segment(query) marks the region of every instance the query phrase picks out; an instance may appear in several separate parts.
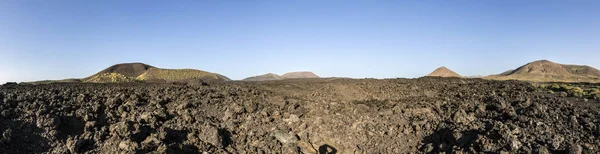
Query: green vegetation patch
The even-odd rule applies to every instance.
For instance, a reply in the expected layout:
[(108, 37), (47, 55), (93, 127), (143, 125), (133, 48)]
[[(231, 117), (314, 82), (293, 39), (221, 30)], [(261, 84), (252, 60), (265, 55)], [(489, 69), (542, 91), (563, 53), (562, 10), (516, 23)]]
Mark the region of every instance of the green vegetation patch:
[(130, 82), (134, 82), (138, 81), (137, 79), (130, 77), (128, 77), (122, 74), (116, 73), (102, 73), (104, 74), (99, 74), (92, 77), (84, 81), (84, 82), (99, 83), (115, 83)]
[(596, 99), (600, 100), (600, 86), (590, 86), (571, 84), (563, 83), (565, 84), (552, 83), (554, 84), (542, 84), (538, 85), (538, 88), (547, 90), (549, 93), (554, 94), (558, 94), (558, 96), (565, 97), (575, 97), (579, 98)]
[(161, 80), (169, 82), (181, 81), (193, 79), (214, 80), (218, 80), (222, 78), (216, 74), (208, 72), (198, 70), (190, 69), (161, 69), (151, 68), (143, 74), (137, 77), (138, 80), (145, 80), (143, 81), (152, 80)]

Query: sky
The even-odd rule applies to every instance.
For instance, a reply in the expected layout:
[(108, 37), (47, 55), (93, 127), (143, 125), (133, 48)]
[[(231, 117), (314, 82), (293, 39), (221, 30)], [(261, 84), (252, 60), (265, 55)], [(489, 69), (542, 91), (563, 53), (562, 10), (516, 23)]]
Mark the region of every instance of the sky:
[(191, 68), (219, 73), (233, 79), (238, 79), (272, 72), (279, 74), (294, 71), (310, 71), (325, 77), (380, 78), (412, 78), (426, 75), (438, 67), (445, 66), (464, 76), (497, 74), (535, 60), (546, 59), (559, 63), (587, 65), (600, 68), (600, 1), (504, 0), (500, 1), (462, 0), (451, 1), (441, 0), (375, 0), (371, 1), (335, 0), (318, 1), (308, 0), (290, 0), (198, 1), (112, 0), (92, 1), (70, 0), (1, 0), (0, 5), (0, 83), (11, 81), (21, 82), (50, 79), (81, 78), (86, 77), (116, 63), (141, 62), (163, 68)]

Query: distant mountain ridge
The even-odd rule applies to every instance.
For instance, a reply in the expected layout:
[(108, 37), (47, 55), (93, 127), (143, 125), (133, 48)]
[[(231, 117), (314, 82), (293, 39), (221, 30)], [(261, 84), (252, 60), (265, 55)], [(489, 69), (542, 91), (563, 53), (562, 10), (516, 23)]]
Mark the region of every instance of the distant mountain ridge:
[(548, 60), (538, 60), (526, 64), (516, 69), (507, 71), (500, 74), (483, 77), (486, 79), (507, 80), (519, 80), (539, 82), (600, 82), (600, 70), (589, 66), (583, 65), (569, 65), (556, 63)]
[(265, 74), (256, 76), (249, 77), (242, 80), (243, 81), (262, 81), (279, 80), (288, 79), (307, 78), (321, 78), (312, 72), (306, 71), (302, 71), (300, 72), (292, 72), (286, 73), (280, 76), (276, 74), (270, 73)]
[(276, 74), (270, 73), (265, 74), (256, 76), (249, 77), (242, 80), (247, 81), (264, 81), (275, 80), (279, 80), (284, 79), (284, 78)]
[(443, 77), (462, 77), (459, 74), (443, 66), (441, 66), (426, 76)]
[[(48, 80), (29, 82), (25, 83), (34, 84), (65, 83), (77, 83), (81, 82), (98, 83), (142, 82), (184, 82), (191, 81), (195, 82), (214, 81), (230, 81), (231, 79), (220, 74), (193, 69), (167, 69), (155, 67), (147, 64), (137, 62), (135, 63), (127, 63), (115, 64), (88, 77), (79, 79)], [(528, 63), (517, 68), (506, 71), (499, 74), (484, 76), (480, 77), (484, 79), (503, 80), (518, 80), (538, 82), (590, 82), (595, 83), (600, 82), (600, 70), (590, 66), (584, 65), (561, 64), (546, 60), (539, 60)], [(279, 80), (301, 78), (321, 78), (312, 72), (306, 71), (291, 72), (280, 75), (270, 73), (246, 78), (242, 81), (258, 81)], [(451, 77), (462, 77), (461, 75), (443, 66), (438, 68), (426, 76)], [(479, 76), (467, 76), (463, 78), (479, 78)]]
[(229, 78), (220, 74), (193, 69), (169, 69), (159, 68), (146, 64), (137, 62), (135, 63), (122, 63), (113, 65), (94, 74), (88, 77), (81, 79), (50, 80), (31, 82), (28, 83), (33, 84), (66, 83), (76, 83), (80, 82), (89, 83), (111, 83), (134, 82), (198, 82), (199, 79), (201, 82), (210, 81), (230, 81)]
[(300, 72), (291, 72), (283, 74), (281, 77), (290, 79), (293, 78), (319, 78), (319, 76), (318, 76), (312, 72), (306, 71), (302, 71)]

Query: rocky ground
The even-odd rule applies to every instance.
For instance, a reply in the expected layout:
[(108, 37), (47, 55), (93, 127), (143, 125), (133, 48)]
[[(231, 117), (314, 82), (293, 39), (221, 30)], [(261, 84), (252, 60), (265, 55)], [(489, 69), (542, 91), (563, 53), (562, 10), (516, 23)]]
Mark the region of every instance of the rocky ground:
[(0, 153), (215, 153), (441, 153), (480, 152), (497, 153), (600, 153), (600, 121), (599, 102), (558, 97), (537, 89), (528, 83), (515, 81), (491, 81), (478, 79), (440, 78), (428, 77), (417, 79), (389, 79), (385, 80), (363, 79), (310, 79), (261, 82), (231, 82), (187, 85), (183, 84), (62, 84), (36, 85), (4, 85), (0, 87)]

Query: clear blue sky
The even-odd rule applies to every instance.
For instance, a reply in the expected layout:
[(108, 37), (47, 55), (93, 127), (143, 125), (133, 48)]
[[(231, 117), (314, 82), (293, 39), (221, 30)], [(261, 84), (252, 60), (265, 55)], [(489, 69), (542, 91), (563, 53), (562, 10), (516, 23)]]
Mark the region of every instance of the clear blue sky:
[(99, 1), (63, 0), (1, 0), (0, 5), (0, 83), (8, 81), (26, 81), (85, 77), (116, 63), (141, 62), (164, 68), (194, 68), (219, 73), (234, 79), (238, 79), (271, 72), (280, 73), (309, 70), (321, 76), (389, 78), (422, 76), (443, 65), (463, 75), (485, 75), (499, 73), (535, 60), (546, 59), (560, 63), (583, 64), (600, 68), (600, 1), (528, 1), (514, 0), (490, 1), (486, 0), (460, 1), (433, 0), (399, 1), (310, 1), (270, 1), (199, 1), (105, 0)]

